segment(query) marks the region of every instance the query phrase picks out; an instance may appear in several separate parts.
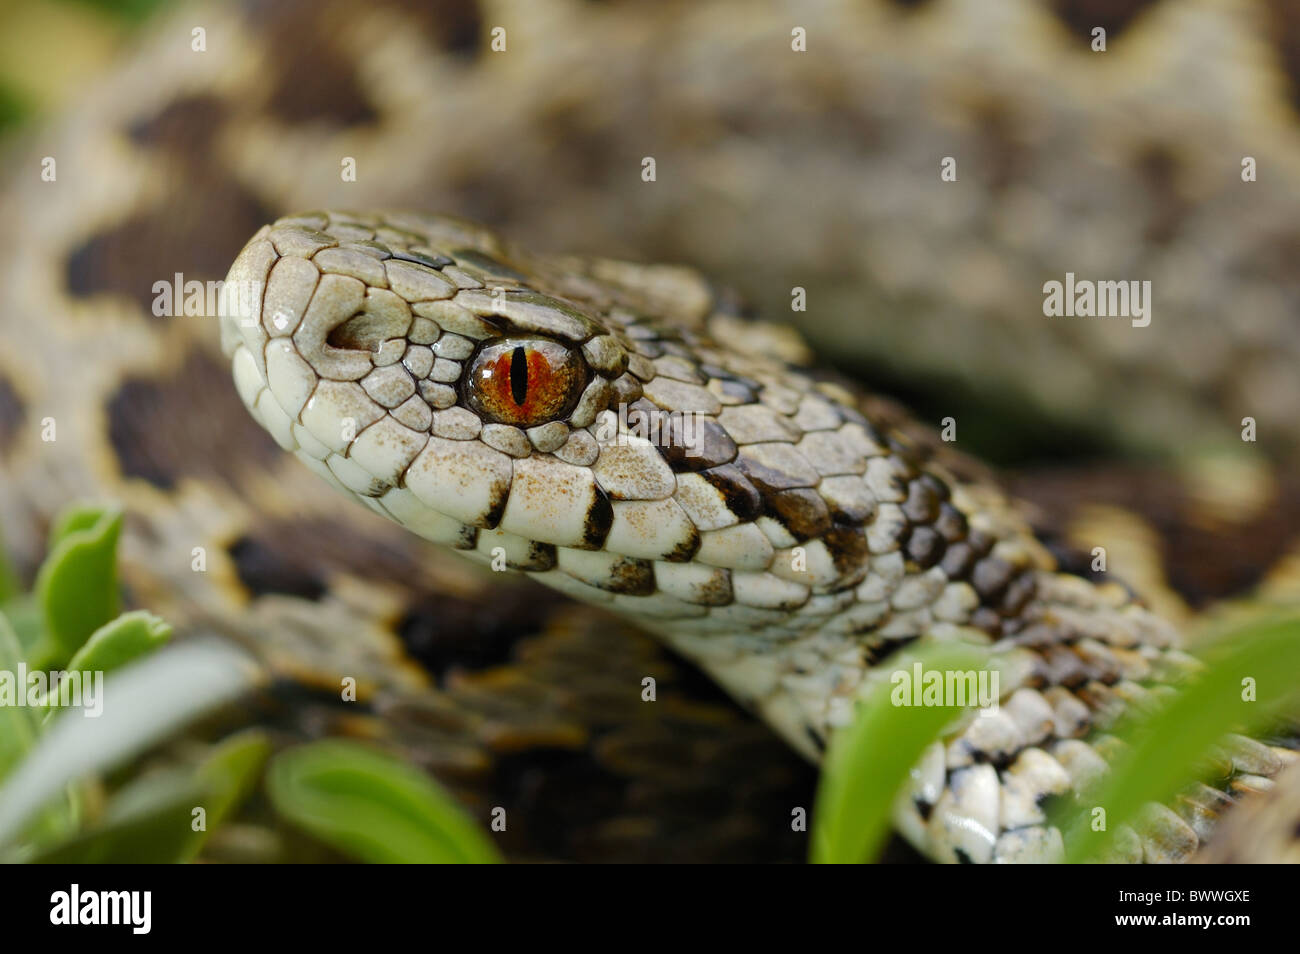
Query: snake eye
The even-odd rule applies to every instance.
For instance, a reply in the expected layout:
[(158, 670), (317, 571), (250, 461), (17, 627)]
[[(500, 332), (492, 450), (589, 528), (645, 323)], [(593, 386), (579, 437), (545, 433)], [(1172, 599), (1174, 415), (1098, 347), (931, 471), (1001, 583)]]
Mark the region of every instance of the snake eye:
[(572, 410), (586, 383), (586, 367), (577, 354), (555, 341), (541, 338), (499, 340), (483, 347), (471, 363), (465, 378), (466, 400), (472, 409), (492, 421), (528, 428), (560, 418)]

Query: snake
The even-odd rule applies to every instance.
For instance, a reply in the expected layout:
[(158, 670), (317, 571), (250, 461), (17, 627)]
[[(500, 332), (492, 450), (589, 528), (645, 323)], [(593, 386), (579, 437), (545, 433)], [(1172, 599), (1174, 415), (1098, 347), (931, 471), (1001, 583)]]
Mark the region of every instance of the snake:
[[(187, 4), (163, 12), (6, 159), (0, 371), (0, 526), (20, 568), (33, 572), (58, 509), (79, 496), (109, 496), (125, 505), (122, 577), (128, 603), (164, 613), (182, 633), (215, 631), (250, 648), (297, 696), (277, 721), (286, 734), (351, 733), (391, 747), (441, 778), (473, 813), (508, 807), (507, 852), (516, 858), (772, 859), (806, 854), (789, 809), (809, 803), (823, 746), (900, 646), (949, 637), (1017, 647), (1025, 682), (950, 752), (931, 749), (898, 830), (924, 855), (948, 861), (1051, 858), (1057, 847), (1033, 797), (1100, 770), (1104, 718), (1187, 664), (1179, 633), (1214, 602), (1256, 591), (1293, 599), (1297, 547), (1295, 374), (1296, 66), (1291, 13), (1271, 3), (835, 3), (757, 11), (744, 4), (437, 3), (287, 3)], [(1147, 329), (1042, 316), (1040, 285), (1067, 273), (1154, 277), (1157, 311)], [(156, 314), (157, 281), (220, 281), (231, 265), (282, 302), (248, 328), (200, 308)], [(1196, 852), (1202, 813), (1185, 806), (1130, 854), (1162, 861)], [(1236, 786), (1287, 792), (1286, 751), (1240, 742)], [(601, 443), (593, 414), (627, 429), (664, 418), (670, 440)], [(1109, 548), (1118, 572), (1096, 579), (1063, 543)], [(796, 333), (761, 320), (728, 287), (793, 324), (837, 370), (820, 369)], [(1041, 444), (1067, 466), (1002, 473), (975, 460), (1033, 461)], [(341, 675), (358, 680), (365, 705), (342, 709), (333, 698)], [(460, 218), (407, 213), (294, 213), (295, 209), (446, 209)], [(931, 432), (949, 414), (958, 421), (955, 447)], [(504, 391), (466, 387), (490, 366)], [(1245, 415), (1259, 422), (1258, 446), (1238, 438)], [(645, 676), (658, 680), (656, 706), (638, 697)], [(1089, 49), (1096, 24), (1109, 35), (1105, 54)], [(1261, 170), (1249, 185), (1239, 176), (1245, 155)], [(673, 428), (703, 420), (695, 442)], [(363, 505), (341, 507), (335, 483)]]
[[(991, 718), (971, 715), (948, 743), (935, 742), (921, 759), (899, 827), (918, 848), (944, 861), (1050, 863), (1064, 856), (1059, 829), (1047, 826), (1042, 801), (1086, 784), (1106, 763), (1083, 739), (1124, 707), (1151, 700), (1146, 683), (1171, 682), (1195, 668), (1172, 627), (1134, 601), (1126, 588), (1062, 571), (1002, 493), (938, 444), (907, 437), (907, 423), (871, 406), (869, 395), (799, 367), (800, 348), (774, 329), (744, 318), (698, 276), (679, 268), (532, 255), (467, 222), (407, 212), (290, 215), (259, 231), (235, 260), (226, 281), (248, 299), (223, 311), (222, 338), (241, 400), (258, 423), (329, 485), (424, 538), (644, 623), (806, 756), (816, 760), (902, 644), (971, 639), (1004, 651), (1010, 674), (1002, 708)], [(1194, 826), (1167, 808), (1140, 850), (1146, 861), (1182, 859), (1200, 847)], [(1254, 777), (1275, 775), (1296, 755), (1239, 737), (1232, 755), (1234, 770)]]

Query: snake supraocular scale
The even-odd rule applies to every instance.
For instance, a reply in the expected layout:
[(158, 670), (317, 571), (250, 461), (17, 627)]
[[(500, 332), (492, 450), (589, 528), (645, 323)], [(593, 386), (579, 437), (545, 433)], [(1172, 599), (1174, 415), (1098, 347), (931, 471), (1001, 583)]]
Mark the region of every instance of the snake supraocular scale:
[[(1061, 571), (1006, 496), (968, 462), (856, 389), (809, 369), (799, 342), (775, 327), (747, 320), (690, 269), (530, 254), (467, 222), (416, 213), (326, 213), (285, 217), (254, 235), (229, 271), (228, 288), (247, 297), (222, 318), (222, 339), (244, 405), (272, 436), (330, 484), (423, 537), (633, 618), (701, 667), (809, 758), (818, 759), (831, 732), (851, 719), (854, 700), (888, 674), (891, 651), (914, 640), (970, 640), (1005, 650), (1008, 669), (999, 713), (966, 720), (945, 745), (935, 743), (920, 764), (899, 827), (920, 849), (945, 860), (1042, 861), (1060, 856), (1060, 833), (1046, 825), (1041, 802), (1095, 777), (1105, 763), (1085, 738), (1192, 666), (1173, 628), (1136, 602), (1125, 588)], [(1166, 809), (1143, 845), (1135, 839), (1128, 850), (1151, 859), (1187, 857), (1199, 843), (1193, 827)], [(1241, 740), (1238, 769), (1275, 773), (1287, 754)]]

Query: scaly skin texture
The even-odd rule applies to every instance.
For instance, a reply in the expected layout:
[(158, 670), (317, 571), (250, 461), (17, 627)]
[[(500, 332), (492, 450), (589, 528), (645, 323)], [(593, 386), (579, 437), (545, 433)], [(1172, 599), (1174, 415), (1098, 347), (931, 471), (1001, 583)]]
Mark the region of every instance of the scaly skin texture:
[[(223, 342), (243, 404), (276, 441), (336, 488), (422, 536), (503, 570), (513, 570), (647, 625), (810, 758), (818, 759), (832, 730), (851, 719), (853, 699), (891, 675), (891, 652), (909, 641), (972, 641), (1004, 652), (1008, 673), (999, 714), (970, 717), (920, 765), (900, 826), (917, 847), (942, 860), (1043, 861), (1060, 857), (1060, 832), (1045, 826), (1041, 800), (1092, 779), (1105, 763), (1086, 739), (1190, 666), (1173, 629), (1135, 602), (1124, 588), (1062, 572), (1016, 514), (1013, 503), (956, 455), (905, 437), (906, 421), (872, 408), (868, 395), (794, 364), (804, 350), (773, 327), (745, 320), (688, 269), (528, 254), (471, 223), (410, 212), (320, 212), (285, 217), (258, 232), (233, 264), (226, 285), (248, 296), (222, 315)], [(586, 368), (563, 411), (516, 426), (501, 421), (489, 395), (492, 381), (473, 373), (480, 353), (526, 355), (540, 343)], [(1167, 809), (1139, 851), (1149, 859), (1186, 858), (1199, 844), (1195, 830)], [(512, 400), (522, 407), (535, 378), (522, 370)], [(1248, 750), (1276, 770), (1281, 756), (1258, 746)]]

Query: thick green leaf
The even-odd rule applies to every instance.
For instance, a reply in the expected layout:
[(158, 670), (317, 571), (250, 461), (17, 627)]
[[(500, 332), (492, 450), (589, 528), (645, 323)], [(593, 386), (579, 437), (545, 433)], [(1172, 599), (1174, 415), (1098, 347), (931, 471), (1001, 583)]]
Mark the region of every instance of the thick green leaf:
[(33, 663), (47, 669), (62, 668), (94, 632), (118, 614), (119, 604), (115, 557), (122, 524), (122, 513), (118, 508), (85, 506), (71, 509), (64, 514), (52, 532), (50, 551), (37, 576), (35, 589), (45, 625), (46, 639), (33, 654)]
[(275, 807), (283, 816), (329, 845), (364, 861), (384, 863), (492, 863), (501, 859), (491, 841), (462, 811), (449, 795), (422, 772), (393, 757), (349, 741), (327, 740), (290, 749), (273, 759), (267, 777), (268, 791)]
[[(1210, 752), (1230, 732), (1249, 732), (1300, 706), (1300, 617), (1291, 615), (1258, 620), (1224, 633), (1200, 655), (1207, 666), (1158, 709), (1119, 726), (1112, 732), (1129, 743), (1096, 791), (1085, 794), (1077, 805), (1063, 805), (1054, 822), (1063, 829), (1067, 860), (1075, 862), (1103, 855), (1122, 825), (1131, 825), (1148, 803), (1167, 803), (1206, 767)], [(1106, 831), (1091, 831), (1091, 808), (1105, 809)], [(1254, 680), (1256, 701), (1243, 700), (1243, 680)]]
[[(853, 723), (835, 733), (824, 763), (813, 815), (811, 860), (816, 863), (857, 863), (876, 857), (891, 830), (895, 802), (910, 772), (927, 748), (962, 711), (956, 707), (895, 705), (891, 699), (893, 686), (887, 679), (875, 687), (859, 702)], [(918, 661), (924, 671), (977, 671), (996, 667), (987, 650), (967, 643), (931, 644), (901, 656), (891, 671), (910, 672)]]
[[(224, 740), (193, 773), (175, 771), (140, 778), (117, 794), (109, 805), (101, 824), (32, 858), (35, 863), (170, 863), (193, 861), (210, 835), (252, 791), (270, 750), (270, 744), (263, 732), (249, 731)], [(204, 830), (194, 831), (194, 810), (201, 806), (206, 814)]]
[(36, 811), (77, 779), (113, 768), (255, 685), (263, 674), (244, 653), (225, 643), (207, 641), (169, 647), (109, 675), (105, 681), (102, 714), (93, 719), (74, 709), (63, 712), (48, 725), (44, 734), (0, 789), (0, 847), (13, 842)]
[(81, 649), (74, 655), (65, 668), (70, 671), (99, 671), (106, 672), (116, 669), (164, 645), (172, 635), (172, 626), (159, 617), (146, 611), (132, 611), (123, 614), (96, 630)]

